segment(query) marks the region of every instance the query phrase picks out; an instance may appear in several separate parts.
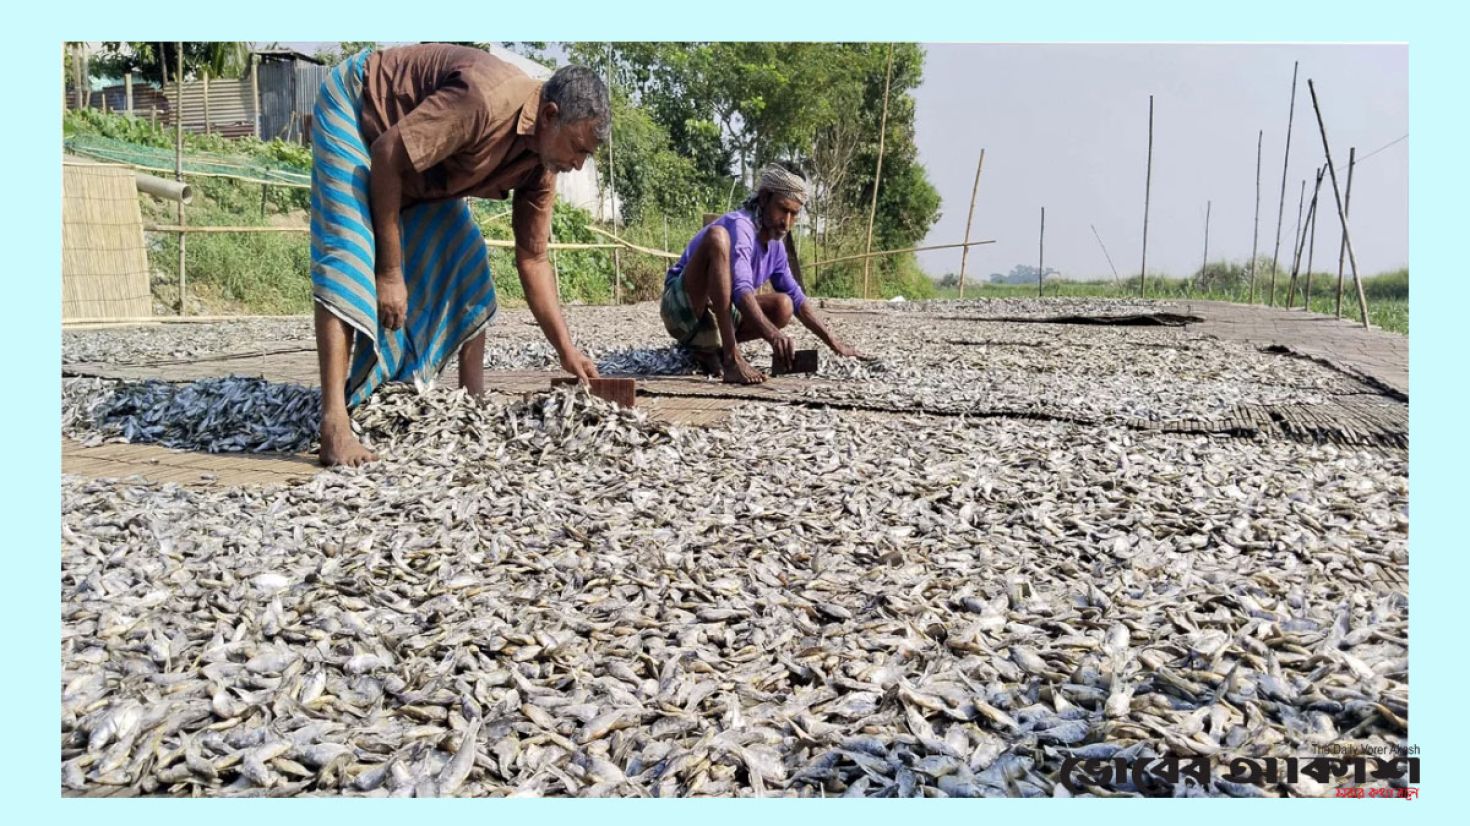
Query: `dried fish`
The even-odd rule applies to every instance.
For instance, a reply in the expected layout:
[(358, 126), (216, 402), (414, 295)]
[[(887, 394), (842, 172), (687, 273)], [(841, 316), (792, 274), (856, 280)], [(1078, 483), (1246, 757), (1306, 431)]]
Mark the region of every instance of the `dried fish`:
[[(669, 426), (566, 387), (507, 404), (443, 390), (384, 389), (355, 414), (382, 462), (273, 487), (198, 487), (62, 477), (61, 784), (71, 793), (118, 785), (165, 795), (535, 795), (1062, 796), (1058, 773), (1067, 756), (1129, 759), (1161, 753), (1298, 757), (1345, 745), (1404, 746), (1407, 721), (1407, 451), (1126, 428), (1117, 416), (1165, 418), (1245, 403), (1329, 395), (1349, 381), (1315, 365), (1196, 340), (1181, 328), (1055, 330), (942, 316), (1032, 315), (1049, 307), (964, 304), (878, 309), (870, 326), (836, 316), (844, 337), (880, 358), (866, 365), (825, 358), (819, 397), (901, 407), (903, 414), (751, 403), (733, 421), (760, 421), (760, 439), (742, 429)], [(79, 436), (236, 451), (298, 449), (315, 437), (315, 391), (238, 378), (179, 385), (70, 379), (63, 384), (64, 425)], [(607, 336), (598, 358), (644, 372), (679, 372), (688, 365), (627, 308), (575, 308)], [(486, 360), (531, 370), (550, 366), (531, 329), (508, 323), (492, 334)], [(1181, 783), (1143, 790), (1123, 783), (1097, 794), (1322, 794), (1324, 787)], [(1075, 418), (927, 416), (925, 410), (980, 410), (1063, 411)], [(963, 335), (1028, 345), (942, 346)], [(1117, 354), (1136, 343), (1155, 344), (1131, 362)]]

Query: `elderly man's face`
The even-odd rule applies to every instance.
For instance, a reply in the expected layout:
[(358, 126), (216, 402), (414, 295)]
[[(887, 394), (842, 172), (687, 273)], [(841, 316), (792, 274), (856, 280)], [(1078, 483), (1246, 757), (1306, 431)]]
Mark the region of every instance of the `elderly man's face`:
[(770, 196), (766, 199), (764, 210), (764, 226), (769, 229), (771, 236), (773, 240), (782, 240), (793, 228), (802, 206), (801, 202), (794, 198)]
[(537, 127), (538, 142), (536, 152), (542, 165), (554, 173), (563, 173), (581, 169), (586, 161), (598, 147), (595, 124), (591, 119), (568, 123), (560, 119), (555, 103), (546, 103), (542, 107)]

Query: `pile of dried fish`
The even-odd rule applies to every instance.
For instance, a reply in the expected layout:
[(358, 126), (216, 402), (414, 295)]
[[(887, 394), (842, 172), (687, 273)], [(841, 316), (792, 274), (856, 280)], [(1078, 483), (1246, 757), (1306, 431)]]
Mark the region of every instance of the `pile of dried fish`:
[(405, 456), (416, 464), (441, 463), (452, 467), (460, 458), (466, 439), (494, 448), (494, 455), (501, 459), (508, 450), (532, 451), (540, 455), (554, 455), (556, 462), (572, 462), (603, 450), (649, 446), (669, 439), (665, 424), (649, 421), (644, 411), (616, 407), (569, 386), (503, 406), (474, 399), (461, 390), (423, 393), (399, 385), (373, 395), (353, 418), (366, 445), (383, 448), (385, 457)]
[(156, 380), (119, 382), (95, 379), (63, 379), (62, 406), (62, 432), (89, 446), (111, 442), (155, 443), (171, 448), (213, 452), (292, 452), (308, 449), (316, 439), (320, 416), (320, 393), (318, 389), (236, 376), (178, 384)]
[[(1328, 746), (1402, 746), (1407, 715), (1407, 461), (1404, 453), (1013, 421), (885, 417), (786, 407), (737, 411), (734, 421), (760, 422), (757, 432), (667, 427), (568, 389), (502, 407), (446, 392), (384, 394), (361, 417), (385, 461), (279, 488), (193, 489), (64, 478), (62, 488), (62, 780), (73, 791), (120, 787), (177, 795), (1065, 795), (1057, 774), (1065, 756), (1308, 755)], [(1178, 781), (1150, 794), (1246, 794), (1256, 788)], [(1305, 779), (1261, 794), (1325, 794)], [(1141, 794), (1127, 783), (1097, 793)]]
[(690, 353), (684, 348), (668, 345), (660, 347), (621, 347), (602, 352), (596, 356), (599, 371), (604, 374), (630, 374), (646, 376), (659, 375), (681, 375), (696, 372), (696, 365)]

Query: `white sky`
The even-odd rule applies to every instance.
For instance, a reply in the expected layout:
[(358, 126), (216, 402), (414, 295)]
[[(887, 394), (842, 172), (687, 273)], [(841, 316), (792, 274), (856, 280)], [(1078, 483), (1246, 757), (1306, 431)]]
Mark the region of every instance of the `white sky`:
[[(995, 239), (997, 244), (972, 248), (967, 271), (974, 278), (1037, 262), (1040, 207), (1046, 206), (1045, 264), (1075, 278), (1112, 276), (1089, 224), (1095, 224), (1121, 276), (1137, 276), (1141, 262), (1149, 95), (1155, 95), (1153, 165), (1148, 234), (1148, 270), (1183, 276), (1199, 268), (1203, 251), (1206, 204), (1210, 200), (1210, 259), (1248, 260), (1252, 246), (1257, 132), (1263, 129), (1259, 249), (1270, 256), (1275, 237), (1293, 60), (1300, 60), (1281, 253), (1288, 267), (1301, 179), (1307, 178), (1308, 199), (1324, 152), (1306, 81), (1314, 79), (1341, 187), (1345, 187), (1348, 148), (1356, 145), (1360, 157), (1408, 133), (1408, 47), (1401, 45), (930, 45), (917, 102), (916, 137), (921, 159), (943, 199), (943, 214), (926, 241), (931, 244), (962, 241), (978, 152), (987, 149), (971, 239)], [(1362, 162), (1354, 175), (1349, 224), (1360, 271), (1368, 275), (1408, 264), (1408, 143), (1407, 139)], [(1329, 180), (1324, 179), (1314, 268), (1335, 270), (1340, 236)], [(932, 275), (959, 270), (960, 250), (921, 253), (921, 262)]]

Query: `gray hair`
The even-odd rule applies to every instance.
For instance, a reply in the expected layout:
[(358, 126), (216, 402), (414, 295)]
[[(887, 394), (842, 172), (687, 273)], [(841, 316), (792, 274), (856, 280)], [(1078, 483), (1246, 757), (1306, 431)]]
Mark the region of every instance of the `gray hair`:
[(542, 101), (556, 103), (562, 122), (567, 124), (593, 120), (596, 136), (599, 142), (607, 141), (611, 128), (611, 109), (608, 88), (595, 72), (582, 66), (568, 65), (559, 69), (545, 82), (542, 92)]

